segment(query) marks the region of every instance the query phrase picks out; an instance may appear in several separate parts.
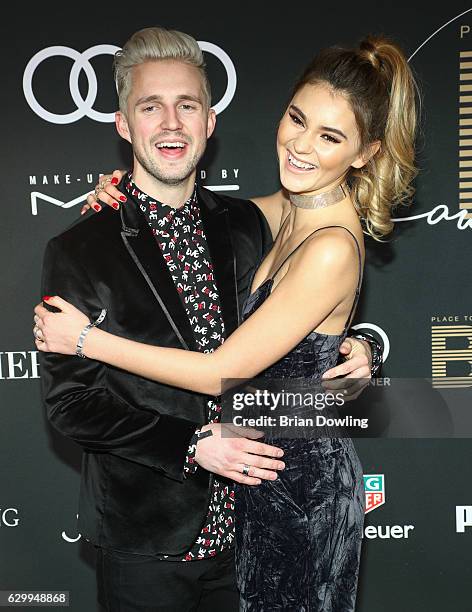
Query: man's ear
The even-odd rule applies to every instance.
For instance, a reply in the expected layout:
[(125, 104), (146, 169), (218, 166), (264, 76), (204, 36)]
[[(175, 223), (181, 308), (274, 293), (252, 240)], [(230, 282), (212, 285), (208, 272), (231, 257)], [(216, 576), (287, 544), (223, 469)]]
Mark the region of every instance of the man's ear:
[(208, 112), (207, 127), (207, 138), (208, 140), (211, 136), (215, 128), (216, 122), (216, 114), (213, 108), (210, 108)]
[(370, 144), (364, 152), (351, 163), (351, 166), (355, 168), (361, 168), (366, 165), (369, 160), (380, 150), (381, 146), (381, 141), (375, 141)]
[(125, 116), (120, 110), (115, 113), (115, 123), (117, 131), (121, 137), (131, 143), (132, 142), (129, 128), (127, 120)]

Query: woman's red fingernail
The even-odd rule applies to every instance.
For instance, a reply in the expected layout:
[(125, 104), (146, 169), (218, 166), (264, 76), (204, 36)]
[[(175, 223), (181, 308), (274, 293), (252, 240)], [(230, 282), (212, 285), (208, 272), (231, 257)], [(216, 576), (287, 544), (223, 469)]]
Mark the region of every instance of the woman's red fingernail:
[(51, 299), (51, 296), (43, 296), (42, 300), (45, 301), (49, 301), (47, 300)]
[(119, 204), (116, 202), (114, 202), (111, 204), (114, 209), (117, 210), (119, 209)]
[(101, 206), (97, 204), (93, 204), (92, 207), (96, 212), (100, 212), (102, 207)]
[(118, 178), (114, 177), (111, 180), (111, 184), (114, 185), (118, 184), (119, 181)]
[(126, 202), (127, 198), (123, 195), (120, 195), (119, 198), (121, 202)]

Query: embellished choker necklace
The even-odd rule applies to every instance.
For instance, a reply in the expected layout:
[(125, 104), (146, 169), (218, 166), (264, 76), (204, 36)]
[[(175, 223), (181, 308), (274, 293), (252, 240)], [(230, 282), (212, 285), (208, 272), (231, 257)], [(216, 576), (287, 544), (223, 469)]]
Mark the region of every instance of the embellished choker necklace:
[(347, 195), (345, 190), (341, 184), (329, 191), (313, 195), (306, 195), (290, 193), (289, 196), (290, 202), (296, 207), (304, 209), (317, 209), (327, 207), (336, 203), (344, 199)]

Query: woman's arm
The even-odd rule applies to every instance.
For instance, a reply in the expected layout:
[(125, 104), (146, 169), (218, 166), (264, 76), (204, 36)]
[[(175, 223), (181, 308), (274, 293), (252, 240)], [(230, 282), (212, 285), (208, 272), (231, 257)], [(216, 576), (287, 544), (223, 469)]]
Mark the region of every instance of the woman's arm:
[[(204, 353), (146, 345), (118, 337), (95, 328), (87, 336), (84, 343), (84, 352), (89, 358), (105, 362), (144, 377), (209, 395), (221, 395), (223, 379), (247, 379), (256, 375), (285, 355), (325, 319), (350, 295), (354, 293), (358, 272), (357, 255), (353, 241), (334, 229), (327, 229), (307, 242), (293, 257), (289, 271), (262, 305), (213, 353)], [(42, 316), (38, 325), (46, 341), (37, 343), (38, 349), (73, 354), (80, 331), (88, 321), (82, 313), (69, 304), (52, 299), (47, 303), (63, 308), (63, 314), (46, 313), (38, 306), (34, 311)]]
[(119, 183), (126, 172), (126, 170), (114, 170), (112, 174), (100, 176), (100, 181), (95, 187), (94, 191), (87, 196), (87, 204), (83, 205), (80, 215), (82, 215), (86, 213), (88, 209), (92, 208), (96, 212), (101, 212), (103, 202), (104, 203), (118, 211), (121, 203), (125, 203), (127, 199), (126, 195), (119, 191), (115, 186)]
[[(84, 214), (89, 208), (93, 208), (96, 212), (100, 212), (104, 203), (118, 211), (120, 204), (126, 201), (126, 195), (119, 191), (116, 186), (120, 181), (126, 171), (122, 170), (114, 170), (112, 174), (102, 176), (94, 191), (87, 196), (87, 203), (81, 208), (81, 214)], [(278, 192), (265, 196), (250, 198), (259, 208), (264, 215), (270, 227), (274, 240), (280, 228), (282, 221), (288, 213), (290, 204), (287, 196), (281, 189)]]

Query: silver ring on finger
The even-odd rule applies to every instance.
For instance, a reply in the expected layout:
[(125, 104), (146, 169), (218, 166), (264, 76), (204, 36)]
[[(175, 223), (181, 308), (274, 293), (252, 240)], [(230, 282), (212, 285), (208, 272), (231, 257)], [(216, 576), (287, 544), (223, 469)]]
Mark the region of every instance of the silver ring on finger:
[(95, 195), (96, 198), (100, 192), (104, 190), (105, 186), (107, 185), (107, 181), (101, 181), (96, 187), (94, 191)]
[(251, 466), (247, 465), (249, 464), (244, 464), (243, 468), (242, 473), (247, 476), (249, 475), (249, 471)]
[(42, 342), (45, 340), (42, 338), (42, 334), (40, 329), (36, 326), (33, 328), (33, 332), (34, 336), (38, 341)]

